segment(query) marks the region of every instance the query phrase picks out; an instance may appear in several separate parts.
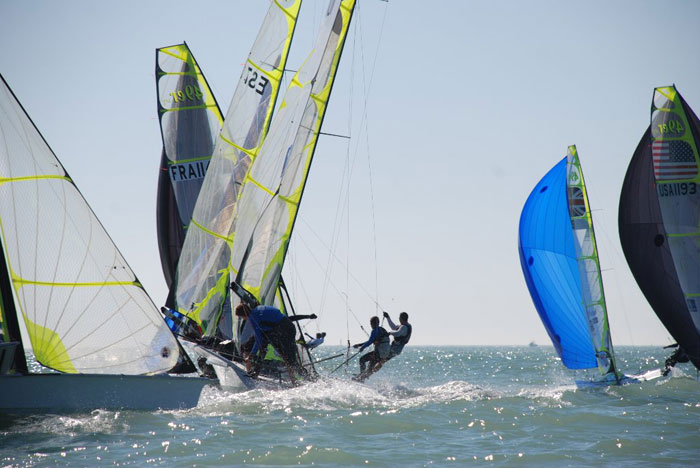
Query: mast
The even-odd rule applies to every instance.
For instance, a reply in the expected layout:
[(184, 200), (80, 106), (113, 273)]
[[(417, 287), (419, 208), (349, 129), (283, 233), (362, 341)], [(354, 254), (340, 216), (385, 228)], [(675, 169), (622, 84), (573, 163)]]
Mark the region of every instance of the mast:
[(158, 182), (157, 209), (156, 213), (159, 249), (164, 276), (169, 288), (172, 284), (187, 228), (213, 152), (217, 136), (223, 124), (223, 116), (203, 73), (186, 43), (156, 49), (156, 80), (158, 115), (163, 147)]

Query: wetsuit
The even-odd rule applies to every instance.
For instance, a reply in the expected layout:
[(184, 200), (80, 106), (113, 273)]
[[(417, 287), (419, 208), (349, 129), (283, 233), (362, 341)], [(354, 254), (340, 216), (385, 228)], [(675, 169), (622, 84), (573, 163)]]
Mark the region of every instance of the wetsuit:
[(394, 339), (391, 345), (388, 360), (400, 354), (405, 346), (410, 340), (412, 332), (412, 326), (408, 323), (396, 326), (388, 317), (388, 322), (390, 326), (396, 332), (390, 332)]
[(361, 373), (364, 373), (368, 361), (369, 363), (369, 371), (382, 360), (388, 358), (390, 349), (389, 342), (389, 334), (383, 327), (379, 326), (373, 329), (367, 341), (361, 345), (360, 352), (367, 348), (370, 345), (374, 344), (374, 350), (371, 352), (366, 354), (360, 358), (360, 367)]
[(250, 312), (248, 319), (252, 327), (255, 338), (255, 342), (251, 350), (251, 355), (266, 348), (268, 343), (272, 345), (285, 362), (289, 365), (298, 367), (298, 362), (296, 358), (295, 336), (296, 332), (295, 328), (291, 320), (276, 308), (271, 306), (258, 306)]

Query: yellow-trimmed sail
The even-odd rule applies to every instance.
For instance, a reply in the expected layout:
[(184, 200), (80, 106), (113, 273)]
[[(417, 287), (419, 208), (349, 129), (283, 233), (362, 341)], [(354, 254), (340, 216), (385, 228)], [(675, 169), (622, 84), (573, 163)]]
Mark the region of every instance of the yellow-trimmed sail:
[(333, 0), (330, 4), (320, 30), (317, 43), (311, 55), (293, 79), (259, 156), (251, 166), (242, 189), (234, 223), (235, 235), (231, 260), (231, 270), (237, 282), (257, 297), (262, 304), (273, 304), (279, 279), (294, 223), (325, 113), (355, 5), (355, 0)]
[(164, 276), (169, 287), (173, 284), (177, 263), (197, 199), (224, 119), (211, 90), (187, 43), (156, 49), (156, 80), (158, 100), (158, 114), (163, 144), (158, 183), (157, 212), (158, 244)]
[(62, 166), (2, 78), (0, 85), (0, 235), (18, 308), (23, 318), (36, 359), (44, 365), (63, 372), (139, 374), (167, 371), (177, 363), (179, 348), (175, 339), (134, 274)]
[(576, 147), (573, 145), (568, 147), (567, 158), (567, 194), (569, 211), (581, 285), (582, 309), (586, 315), (584, 320), (587, 324), (599, 369), (603, 375), (611, 373), (617, 378), (621, 376), (617, 370), (615, 364), (607, 311), (596, 241), (587, 191), (578, 153)]
[(287, 59), (302, 0), (276, 0), (272, 2), (246, 63), (226, 116), (194, 211), (177, 268), (175, 298), (178, 309), (199, 324), (208, 336), (215, 334), (218, 318), (225, 303), (230, 280), (229, 262), (233, 235), (232, 224), (239, 191), (250, 164), (257, 156), (267, 133)]
[(700, 123), (674, 86), (655, 88), (651, 111), (651, 146), (656, 188), (669, 247), (688, 310), (698, 332), (700, 334), (700, 154), (697, 149), (700, 142), (696, 140), (700, 127)]

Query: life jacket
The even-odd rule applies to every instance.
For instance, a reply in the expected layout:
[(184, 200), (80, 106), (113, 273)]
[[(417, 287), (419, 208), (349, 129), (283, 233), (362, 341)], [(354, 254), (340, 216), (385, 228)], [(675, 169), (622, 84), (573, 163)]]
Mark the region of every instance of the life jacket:
[(407, 328), (407, 333), (404, 335), (400, 337), (394, 337), (394, 343), (397, 343), (403, 346), (407, 344), (409, 341), (411, 337), (412, 331), (412, 326), (408, 323), (404, 324)]
[(386, 330), (380, 326), (378, 328), (378, 335), (373, 344), (381, 359), (385, 359), (389, 355), (390, 347), (390, 336)]

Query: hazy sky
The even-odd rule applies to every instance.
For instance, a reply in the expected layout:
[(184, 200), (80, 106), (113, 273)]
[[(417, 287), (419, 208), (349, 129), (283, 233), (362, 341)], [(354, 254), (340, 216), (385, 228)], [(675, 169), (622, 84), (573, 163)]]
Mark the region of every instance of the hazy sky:
[[(525, 286), (517, 254), (517, 227), (523, 203), (538, 180), (576, 144), (579, 151), (593, 209), (614, 344), (669, 344), (671, 339), (642, 296), (623, 258), (617, 230), (618, 195), (629, 160), (648, 123), (653, 87), (674, 84), (696, 112), (700, 111), (700, 3), (693, 1), (659, 1), (577, 2), (362, 0), (353, 22), (323, 131), (353, 136), (351, 140), (321, 137), (284, 273), (299, 313), (316, 312), (320, 317), (308, 331), (327, 330), (330, 343), (364, 338), (356, 320), (365, 324), (375, 312), (374, 300), (395, 316), (406, 309), (414, 326), (413, 344), (503, 344), (550, 343)], [(154, 48), (187, 41), (225, 112), (268, 4), (264, 1), (0, 1), (0, 70), (155, 301), (160, 306), (167, 295), (156, 240), (155, 205), (161, 140), (156, 111)], [(296, 68), (310, 51), (326, 0), (305, 0), (288, 67)], [(349, 193), (346, 186), (348, 165), (352, 174)]]

